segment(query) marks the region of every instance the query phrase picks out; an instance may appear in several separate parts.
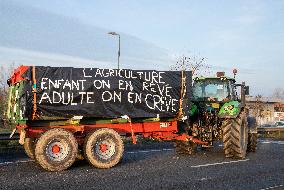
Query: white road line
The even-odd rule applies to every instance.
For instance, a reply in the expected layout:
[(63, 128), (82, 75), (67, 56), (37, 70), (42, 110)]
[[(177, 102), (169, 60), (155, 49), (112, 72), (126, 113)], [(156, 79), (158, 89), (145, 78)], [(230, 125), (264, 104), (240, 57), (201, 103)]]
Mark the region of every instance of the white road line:
[(150, 150), (150, 152), (159, 152), (164, 150), (160, 150), (156, 149), (158, 150), (152, 149), (154, 150)]
[(283, 187), (284, 185), (277, 185), (279, 186), (268, 187), (260, 190), (266, 190), (273, 189), (281, 187)]
[(260, 143), (264, 144), (270, 144), (272, 142), (266, 141)]
[(4, 162), (0, 163), (0, 165), (4, 165), (15, 164), (20, 163), (31, 162), (34, 160), (19, 160), (21, 161), (9, 162)]
[(260, 141), (260, 143), (265, 144), (275, 144), (284, 145), (284, 141)]
[(272, 140), (272, 143), (283, 145), (284, 145), (284, 141), (277, 141), (273, 142)]
[[(275, 144), (284, 145), (284, 141), (276, 141), (262, 140), (258, 140), (259, 143), (264, 144)], [(222, 147), (225, 145), (221, 144), (217, 146)]]
[(142, 153), (156, 152), (167, 151), (171, 151), (175, 149), (149, 149), (151, 150), (147, 150), (135, 151), (129, 151), (125, 153), (131, 154)]
[[(258, 140), (259, 143), (264, 144), (275, 144), (284, 145), (284, 141), (275, 141), (271, 140), (273, 141), (265, 140)], [(221, 144), (217, 146), (222, 147), (225, 145)]]
[(127, 152), (125, 153), (131, 154), (135, 154), (137, 152)]
[(208, 164), (198, 165), (190, 166), (193, 168), (205, 167), (210, 166), (220, 165), (227, 164), (235, 163), (240, 162), (245, 162), (250, 160), (251, 159), (247, 159), (243, 160), (239, 160), (233, 161), (224, 162), (214, 163)]
[(147, 153), (152, 151), (150, 150), (140, 150), (142, 151), (138, 151), (136, 152), (143, 153)]
[(164, 151), (169, 151), (176, 150), (172, 148), (170, 149), (161, 149)]

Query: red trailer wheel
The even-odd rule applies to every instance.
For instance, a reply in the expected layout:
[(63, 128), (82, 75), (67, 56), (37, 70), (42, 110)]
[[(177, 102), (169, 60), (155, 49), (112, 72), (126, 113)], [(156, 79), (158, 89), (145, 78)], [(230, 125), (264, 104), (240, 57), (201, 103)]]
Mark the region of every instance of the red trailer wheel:
[(103, 128), (90, 133), (89, 133), (85, 140), (84, 147), (84, 153), (85, 157), (91, 165), (92, 165), (98, 168), (109, 168), (115, 166), (121, 159), (123, 155), (124, 147), (123, 142), (120, 136), (117, 132), (112, 129), (107, 128)]
[(76, 140), (72, 133), (66, 130), (62, 129), (52, 129), (47, 131), (38, 139), (38, 140), (36, 144), (35, 153), (35, 157), (38, 163), (45, 169), (49, 171), (60, 171), (64, 170), (68, 168), (73, 164), (76, 159), (76, 158), (78, 151), (78, 145)]

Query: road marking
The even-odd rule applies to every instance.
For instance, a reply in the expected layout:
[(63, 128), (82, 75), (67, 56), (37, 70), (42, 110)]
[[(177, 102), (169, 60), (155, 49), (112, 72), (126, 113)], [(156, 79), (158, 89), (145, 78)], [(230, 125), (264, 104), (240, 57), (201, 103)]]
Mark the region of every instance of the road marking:
[(275, 186), (262, 189), (260, 190), (267, 190), (276, 188), (283, 187), (283, 185), (277, 185), (279, 186)]
[(4, 165), (15, 164), (20, 163), (31, 162), (35, 160), (20, 160), (22, 161), (8, 162), (4, 162), (0, 163), (0, 165)]
[(125, 153), (131, 154), (135, 154), (137, 152), (127, 152)]
[(208, 177), (210, 178), (204, 177), (198, 180), (200, 181), (204, 181), (212, 179), (213, 178)]
[(171, 151), (175, 149), (149, 149), (151, 150), (147, 150), (135, 151), (129, 151), (125, 153), (131, 154), (142, 153), (156, 152), (167, 151)]
[[(275, 144), (284, 145), (284, 141), (273, 141), (263, 140), (259, 140), (257, 141), (263, 144), (272, 144), (270, 143)], [(225, 145), (221, 144), (217, 146), (222, 147)]]
[(251, 160), (249, 159), (243, 159), (245, 160), (241, 160), (231, 161), (223, 162), (208, 164), (198, 165), (192, 166), (190, 167), (195, 168), (204, 167), (218, 165), (229, 164), (233, 163), (244, 162)]
[(270, 143), (275, 144), (284, 145), (284, 141), (271, 141), (263, 140), (258, 141), (263, 144), (272, 144)]
[(172, 149), (161, 149), (164, 151), (171, 151), (175, 149), (170, 148)]

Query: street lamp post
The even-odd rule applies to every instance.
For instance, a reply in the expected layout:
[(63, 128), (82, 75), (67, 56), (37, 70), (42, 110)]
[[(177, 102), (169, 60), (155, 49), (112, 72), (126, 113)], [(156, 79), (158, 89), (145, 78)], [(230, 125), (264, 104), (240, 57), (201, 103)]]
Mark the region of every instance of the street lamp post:
[(118, 68), (119, 70), (120, 62), (120, 34), (119, 34), (115, 32), (108, 32), (108, 34), (116, 36), (118, 36), (118, 61), (117, 59), (118, 64)]

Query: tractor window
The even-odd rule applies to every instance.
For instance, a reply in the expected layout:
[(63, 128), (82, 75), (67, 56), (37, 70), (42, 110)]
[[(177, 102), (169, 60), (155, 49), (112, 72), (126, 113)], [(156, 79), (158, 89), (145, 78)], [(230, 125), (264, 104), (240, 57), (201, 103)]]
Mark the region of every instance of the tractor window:
[(228, 81), (222, 81), (215, 79), (217, 80), (211, 79), (213, 80), (201, 80), (194, 83), (193, 88), (193, 98), (196, 99), (206, 99), (211, 100), (213, 99), (218, 101), (222, 101), (227, 98), (229, 98), (230, 93), (230, 89), (228, 83)]

